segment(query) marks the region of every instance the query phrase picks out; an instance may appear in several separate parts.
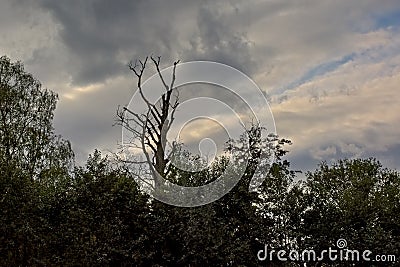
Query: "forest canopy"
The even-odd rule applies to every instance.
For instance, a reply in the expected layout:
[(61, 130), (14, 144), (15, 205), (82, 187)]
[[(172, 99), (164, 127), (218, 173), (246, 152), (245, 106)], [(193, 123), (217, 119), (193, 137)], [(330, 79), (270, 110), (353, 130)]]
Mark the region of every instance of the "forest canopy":
[[(349, 266), (349, 262), (334, 261), (326, 257), (323, 261), (299, 259), (289, 262), (280, 261), (276, 255), (266, 261), (259, 261), (258, 252), (268, 246), (277, 250), (312, 250), (318, 252), (337, 246), (337, 240), (345, 240), (348, 249), (372, 250), (371, 259), (376, 255), (396, 256), (393, 262), (374, 262), (368, 266), (398, 266), (400, 257), (400, 175), (398, 171), (385, 168), (379, 161), (373, 158), (342, 159), (330, 164), (322, 162), (312, 171), (305, 174), (305, 179), (298, 179), (286, 157), (291, 141), (275, 136), (271, 139), (259, 139), (251, 146), (254, 157), (238, 184), (228, 193), (218, 200), (206, 205), (190, 208), (175, 207), (158, 201), (142, 191), (135, 181), (136, 174), (119, 161), (96, 150), (88, 158), (85, 166), (76, 166), (70, 143), (54, 133), (53, 120), (58, 95), (47, 89), (43, 89), (40, 82), (24, 70), (23, 64), (2, 56), (0, 63), (0, 266), (234, 266), (305, 266)], [(171, 168), (164, 177), (174, 183), (191, 186), (212, 181), (224, 168), (224, 158), (220, 157), (207, 171), (194, 174)], [(270, 142), (274, 142), (275, 161), (265, 174), (265, 180), (257, 192), (249, 192), (249, 182), (261, 150), (269, 148)]]

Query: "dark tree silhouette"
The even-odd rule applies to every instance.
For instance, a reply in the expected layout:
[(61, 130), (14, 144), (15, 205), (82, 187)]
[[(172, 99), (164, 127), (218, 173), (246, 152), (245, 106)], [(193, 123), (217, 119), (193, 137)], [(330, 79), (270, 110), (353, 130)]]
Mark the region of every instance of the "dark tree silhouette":
[[(176, 67), (179, 61), (174, 62), (172, 73), (171, 83), (167, 84), (160, 69), (160, 57), (154, 58), (152, 55), (151, 60), (155, 67), (161, 81), (165, 89), (165, 93), (160, 96), (160, 100), (156, 103), (151, 103), (146, 97), (142, 88), (142, 79), (148, 60), (147, 56), (144, 61), (139, 60), (128, 65), (130, 70), (134, 73), (137, 79), (137, 88), (143, 101), (147, 107), (147, 111), (143, 114), (139, 114), (132, 111), (125, 107), (118, 110), (117, 115), (119, 124), (133, 134), (132, 146), (136, 142), (140, 143), (139, 147), (145, 155), (147, 163), (149, 163), (149, 168), (155, 183), (154, 186), (156, 188), (160, 186), (161, 182), (159, 176), (166, 177), (168, 170), (167, 165), (169, 161), (169, 155), (166, 156), (167, 134), (174, 120), (174, 114), (179, 104), (179, 100), (174, 87)], [(147, 152), (149, 147), (151, 153)], [(143, 162), (139, 162), (141, 165)]]

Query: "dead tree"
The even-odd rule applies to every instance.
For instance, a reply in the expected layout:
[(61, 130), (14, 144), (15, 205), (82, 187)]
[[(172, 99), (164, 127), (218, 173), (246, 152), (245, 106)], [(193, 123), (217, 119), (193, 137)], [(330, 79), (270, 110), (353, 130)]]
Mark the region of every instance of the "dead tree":
[(132, 111), (127, 106), (117, 110), (117, 122), (133, 134), (134, 138), (133, 142), (137, 142), (136, 147), (141, 149), (147, 160), (140, 162), (129, 162), (139, 164), (148, 163), (152, 175), (154, 179), (154, 187), (157, 188), (161, 182), (161, 177), (166, 177), (168, 170), (169, 156), (166, 152), (167, 142), (167, 134), (174, 120), (174, 114), (179, 104), (177, 91), (174, 87), (176, 67), (179, 61), (175, 61), (173, 67), (171, 81), (168, 85), (160, 69), (160, 57), (154, 58), (152, 55), (150, 58), (154, 65), (165, 91), (161, 96), (157, 103), (151, 103), (146, 97), (142, 87), (143, 74), (148, 62), (148, 57), (143, 61), (139, 60), (134, 63), (129, 63), (128, 67), (133, 72), (137, 79), (137, 88), (141, 98), (147, 106), (147, 111), (143, 114), (138, 114)]

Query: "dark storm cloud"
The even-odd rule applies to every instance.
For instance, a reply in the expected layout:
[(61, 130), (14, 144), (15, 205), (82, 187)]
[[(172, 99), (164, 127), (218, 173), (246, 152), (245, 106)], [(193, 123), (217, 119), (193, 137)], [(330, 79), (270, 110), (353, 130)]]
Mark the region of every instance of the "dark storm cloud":
[(238, 32), (225, 21), (219, 10), (212, 6), (208, 5), (200, 8), (197, 17), (198, 31), (197, 36), (193, 36), (192, 40), (190, 41), (191, 49), (187, 51), (188, 57), (199, 60), (210, 60), (210, 59), (229, 65), (238, 69), (247, 74), (250, 74), (254, 72), (256, 68), (256, 64), (250, 52), (251, 47), (255, 45), (246, 37), (246, 32)]
[(54, 19), (62, 25), (60, 35), (64, 45), (68, 48), (69, 58), (69, 64), (68, 68), (74, 84), (79, 85), (101, 82), (108, 78), (124, 73), (128, 61), (151, 54), (163, 56), (163, 62), (171, 62), (179, 57), (183, 61), (200, 59), (205, 60), (213, 60), (228, 64), (247, 72), (254, 71), (254, 64), (249, 51), (251, 45), (245, 36), (245, 32), (235, 32), (220, 14), (224, 7), (218, 7), (204, 2), (190, 3), (182, 1), (166, 1), (162, 2), (150, 1), (135, 1), (123, 0), (111, 1), (105, 0), (73, 1), (57, 1), (43, 0), (41, 5), (52, 12)]
[[(62, 24), (61, 37), (71, 56), (71, 65), (70, 69), (74, 83), (81, 85), (96, 82), (100, 82), (123, 71), (131, 57), (133, 58), (151, 53), (165, 54), (165, 49), (168, 45), (171, 28), (169, 19), (160, 20), (161, 10), (149, 2), (119, 0), (115, 1), (100, 0), (102, 1), (43, 1), (43, 6), (52, 11), (54, 18)], [(161, 27), (154, 28), (151, 22), (158, 19)], [(163, 10), (168, 14), (168, 5)], [(149, 34), (154, 36), (149, 38)]]

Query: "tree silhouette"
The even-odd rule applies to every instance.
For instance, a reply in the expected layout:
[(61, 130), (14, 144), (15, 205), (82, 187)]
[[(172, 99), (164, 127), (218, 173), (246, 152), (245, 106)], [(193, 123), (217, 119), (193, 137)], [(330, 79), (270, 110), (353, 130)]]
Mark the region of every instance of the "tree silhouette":
[[(139, 114), (132, 111), (125, 107), (118, 110), (117, 115), (119, 124), (133, 134), (132, 146), (138, 146), (142, 151), (146, 158), (151, 175), (154, 179), (154, 188), (159, 188), (162, 182), (159, 177), (165, 177), (168, 173), (167, 165), (169, 161), (169, 155), (166, 154), (167, 138), (167, 133), (175, 119), (174, 114), (179, 104), (179, 100), (174, 87), (176, 67), (179, 61), (174, 62), (172, 73), (171, 83), (167, 84), (160, 69), (160, 57), (155, 58), (151, 55), (151, 59), (157, 71), (161, 82), (165, 89), (165, 93), (160, 96), (160, 100), (156, 103), (151, 103), (146, 97), (143, 91), (142, 84), (143, 75), (149, 58), (147, 56), (144, 61), (140, 60), (129, 64), (129, 68), (135, 75), (137, 79), (137, 88), (143, 101), (147, 107), (145, 114)], [(130, 160), (125, 160), (126, 164)], [(130, 163), (135, 163), (135, 161), (130, 161)], [(141, 164), (144, 162), (137, 162)], [(151, 152), (149, 153), (148, 148)]]
[[(206, 205), (190, 208), (175, 207), (159, 201), (142, 192), (135, 180), (144, 169), (146, 176), (152, 170), (159, 172), (167, 181), (187, 187), (206, 184), (218, 178), (227, 168), (229, 160), (225, 155), (218, 156), (211, 164), (197, 172), (184, 171), (168, 162), (173, 155), (166, 152), (166, 132), (170, 129), (179, 100), (174, 91), (174, 82), (168, 85), (162, 79), (159, 58), (151, 58), (165, 89), (157, 104), (150, 104), (141, 90), (141, 81), (147, 60), (129, 66), (138, 81), (139, 92), (147, 108), (145, 114), (136, 114), (125, 108), (118, 110), (119, 123), (134, 133), (140, 149), (145, 148), (148, 158), (143, 161), (113, 161), (96, 150), (88, 159), (85, 166), (73, 166), (73, 153), (68, 142), (54, 134), (52, 120), (57, 98), (51, 91), (42, 89), (40, 83), (30, 74), (25, 72), (21, 63), (13, 63), (6, 57), (0, 57), (0, 266), (241, 266), (348, 266), (356, 262), (312, 261), (298, 260), (291, 262), (280, 261), (276, 256), (267, 261), (259, 261), (256, 253), (267, 245), (276, 250), (294, 250), (313, 249), (319, 252), (335, 245), (338, 238), (345, 238), (349, 249), (370, 250), (375, 254), (398, 256), (396, 262), (368, 262), (368, 266), (398, 266), (400, 253), (400, 175), (398, 171), (386, 169), (375, 159), (340, 160), (330, 165), (323, 161), (314, 172), (307, 172), (305, 181), (296, 181), (296, 175), (285, 158), (290, 141), (274, 135), (262, 137), (263, 128), (255, 125), (246, 130), (238, 140), (229, 140), (226, 149), (249, 158), (248, 163), (241, 179), (232, 190), (219, 199)], [(184, 150), (180, 144), (174, 144), (177, 159), (189, 164), (203, 164), (197, 157)], [(256, 174), (265, 179), (258, 189), (250, 192), (252, 177)], [(137, 172), (132, 172), (128, 164), (135, 164)], [(272, 163), (268, 160), (272, 154), (276, 160)], [(175, 75), (176, 61), (172, 73), (172, 82)], [(360, 262), (360, 266), (365, 266), (366, 262)]]
[(65, 192), (73, 165), (73, 153), (69, 143), (54, 134), (52, 125), (53, 113), (56, 106), (57, 96), (52, 92), (41, 88), (41, 84), (30, 74), (24, 71), (23, 65), (19, 62), (13, 63), (4, 55), (0, 60), (0, 215), (0, 244), (0, 265), (8, 266), (15, 265), (24, 266), (33, 265), (42, 248), (43, 238), (42, 234), (48, 230), (44, 218), (40, 216), (40, 209), (55, 203)]

